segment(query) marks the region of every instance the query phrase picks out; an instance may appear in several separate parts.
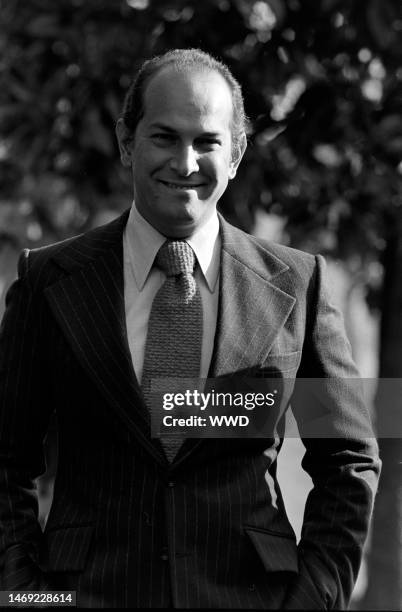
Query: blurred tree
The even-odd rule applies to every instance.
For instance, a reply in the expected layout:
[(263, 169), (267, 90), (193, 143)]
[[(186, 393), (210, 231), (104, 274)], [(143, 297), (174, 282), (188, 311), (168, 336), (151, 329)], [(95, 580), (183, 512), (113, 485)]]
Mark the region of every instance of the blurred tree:
[[(129, 81), (143, 59), (172, 47), (198, 46), (226, 61), (244, 86), (247, 110), (252, 120), (249, 148), (236, 182), (225, 194), (221, 210), (236, 224), (251, 231), (256, 210), (261, 208), (287, 219), (285, 240), (292, 245), (342, 258), (355, 271), (365, 277), (369, 304), (382, 312), (380, 376), (402, 377), (402, 287), (399, 276), (402, 263), (402, 132), (401, 109), (402, 76), (400, 36), (402, 25), (400, 0), (222, 0), (116, 0), (30, 0), (3, 0), (0, 40), (0, 168), (2, 240), (14, 240), (33, 246), (75, 234), (120, 212), (130, 201), (129, 175), (121, 167), (112, 131)], [(375, 520), (369, 586), (365, 607), (402, 607), (402, 515), (401, 440), (380, 440), (384, 467)], [(378, 399), (377, 424), (387, 407)]]

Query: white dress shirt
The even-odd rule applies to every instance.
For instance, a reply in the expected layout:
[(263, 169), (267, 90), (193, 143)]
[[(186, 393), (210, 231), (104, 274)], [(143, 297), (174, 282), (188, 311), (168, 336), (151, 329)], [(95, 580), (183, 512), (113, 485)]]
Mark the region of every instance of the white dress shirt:
[[(149, 317), (153, 300), (157, 292), (164, 282), (166, 276), (164, 272), (153, 266), (156, 255), (166, 238), (145, 220), (137, 210), (133, 203), (123, 237), (124, 283), (125, 310), (128, 341), (135, 373), (139, 382), (141, 381)], [(195, 277), (200, 290), (203, 307), (203, 328), (200, 377), (207, 378), (213, 349), (218, 307), (221, 240), (219, 234), (219, 222), (216, 212), (196, 233), (186, 240), (193, 250), (199, 264), (196, 268)]]

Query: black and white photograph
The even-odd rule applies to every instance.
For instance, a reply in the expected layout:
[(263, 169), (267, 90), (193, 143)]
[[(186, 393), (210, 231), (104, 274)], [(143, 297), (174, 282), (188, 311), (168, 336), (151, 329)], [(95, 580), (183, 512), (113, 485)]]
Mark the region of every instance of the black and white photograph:
[(243, 610), (402, 610), (402, 4), (395, 0), (0, 0), (0, 608), (42, 607)]

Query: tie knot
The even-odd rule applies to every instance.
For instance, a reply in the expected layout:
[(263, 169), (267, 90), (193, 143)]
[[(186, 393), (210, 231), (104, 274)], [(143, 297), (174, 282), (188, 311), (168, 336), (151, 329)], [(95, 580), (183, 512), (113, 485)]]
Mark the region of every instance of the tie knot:
[(195, 266), (195, 255), (190, 245), (185, 241), (176, 240), (172, 241), (166, 241), (159, 250), (156, 257), (155, 262), (158, 268), (165, 272), (167, 276), (175, 276), (181, 273), (188, 273), (192, 274)]

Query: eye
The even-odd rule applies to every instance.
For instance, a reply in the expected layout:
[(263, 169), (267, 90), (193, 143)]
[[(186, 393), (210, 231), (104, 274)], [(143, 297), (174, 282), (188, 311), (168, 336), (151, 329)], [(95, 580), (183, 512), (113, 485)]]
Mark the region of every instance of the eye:
[(221, 144), (220, 140), (218, 139), (206, 137), (207, 138), (198, 138), (196, 141), (197, 146), (203, 149), (204, 150), (213, 150), (220, 146)]
[(167, 133), (156, 133), (151, 136), (152, 140), (158, 144), (163, 145), (167, 145), (171, 143), (175, 142), (176, 138), (175, 135)]

